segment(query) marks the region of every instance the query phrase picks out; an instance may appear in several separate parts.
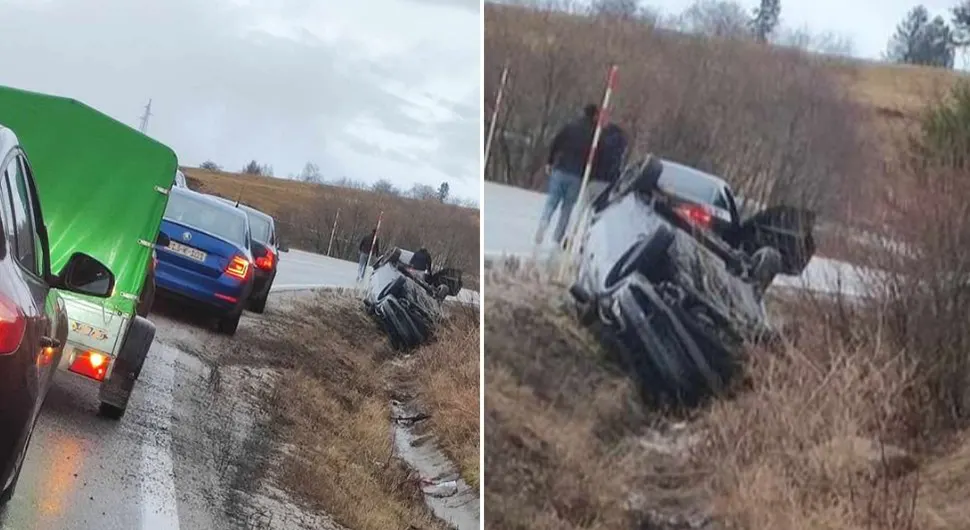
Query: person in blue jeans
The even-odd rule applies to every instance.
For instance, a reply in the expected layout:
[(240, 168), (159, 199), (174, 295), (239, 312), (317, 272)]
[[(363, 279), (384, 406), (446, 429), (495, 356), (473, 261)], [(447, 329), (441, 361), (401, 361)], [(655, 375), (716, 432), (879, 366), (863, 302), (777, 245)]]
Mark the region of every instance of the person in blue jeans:
[(572, 210), (579, 196), (583, 172), (587, 161), (599, 112), (598, 105), (589, 104), (584, 107), (582, 116), (564, 126), (553, 139), (546, 165), (546, 171), (548, 178), (547, 199), (540, 217), (540, 222), (535, 237), (536, 245), (541, 244), (544, 238), (553, 214), (559, 208), (559, 217), (553, 236), (557, 244), (562, 244)]

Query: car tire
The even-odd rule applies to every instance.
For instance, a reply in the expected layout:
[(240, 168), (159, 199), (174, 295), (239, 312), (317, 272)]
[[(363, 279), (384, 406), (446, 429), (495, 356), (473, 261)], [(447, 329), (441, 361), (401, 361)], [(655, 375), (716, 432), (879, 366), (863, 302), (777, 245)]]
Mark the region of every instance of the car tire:
[(242, 312), (240, 311), (220, 318), (217, 324), (217, 328), (218, 332), (226, 335), (233, 336), (237, 331)]
[(642, 240), (628, 249), (616, 262), (605, 279), (605, 287), (609, 288), (615, 285), (635, 272), (639, 272), (652, 282), (656, 282), (664, 278), (667, 274), (667, 252), (674, 240), (675, 236), (673, 231), (665, 225), (660, 224), (651, 237)]
[(251, 299), (249, 303), (249, 310), (255, 313), (260, 314), (264, 313), (268, 297), (268, 292), (260, 297)]
[(147, 318), (151, 311), (153, 305), (155, 294), (155, 284), (153, 274), (149, 273), (146, 277), (146, 279), (142, 289), (138, 307), (136, 312), (138, 316)]
[(101, 401), (99, 408), (99, 415), (114, 420), (119, 420), (125, 413), (130, 395), (135, 383), (140, 375), (155, 335), (156, 329), (155, 324), (141, 316), (135, 316), (129, 326), (109, 377), (102, 384), (99, 392)]

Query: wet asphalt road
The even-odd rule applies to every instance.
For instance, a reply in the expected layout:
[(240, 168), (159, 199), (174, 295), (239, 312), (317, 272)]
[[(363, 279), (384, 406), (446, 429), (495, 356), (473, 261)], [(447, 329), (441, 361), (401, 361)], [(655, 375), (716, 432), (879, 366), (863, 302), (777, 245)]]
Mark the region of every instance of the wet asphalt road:
[[(17, 491), (0, 526), (5, 530), (101, 530), (233, 528), (239, 526), (219, 520), (222, 506), (212, 501), (212, 483), (197, 477), (187, 453), (173, 449), (206, 443), (185, 420), (198, 417), (192, 407), (204, 408), (206, 403), (182, 397), (202, 378), (205, 367), (185, 350), (204, 347), (214, 333), (204, 328), (205, 322), (192, 323), (153, 314), (157, 329), (156, 338), (126, 414), (120, 422), (97, 417), (97, 388), (71, 373), (58, 373), (35, 430)], [(282, 255), (270, 307), (298, 295), (297, 290), (327, 286), (354, 286), (357, 265), (295, 250)], [(258, 316), (246, 313), (239, 329), (252, 325)]]

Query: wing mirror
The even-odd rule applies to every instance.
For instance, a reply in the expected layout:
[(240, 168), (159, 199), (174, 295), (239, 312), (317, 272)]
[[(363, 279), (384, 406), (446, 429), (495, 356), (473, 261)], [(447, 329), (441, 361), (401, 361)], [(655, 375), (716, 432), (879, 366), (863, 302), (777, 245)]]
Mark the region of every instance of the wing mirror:
[(102, 263), (89, 255), (81, 253), (74, 253), (70, 258), (59, 275), (54, 278), (51, 287), (81, 294), (104, 298), (110, 297), (113, 292), (115, 281), (115, 275)]
[(282, 242), (278, 242), (277, 249), (281, 252), (288, 252), (289, 250), (288, 246), (286, 243)]

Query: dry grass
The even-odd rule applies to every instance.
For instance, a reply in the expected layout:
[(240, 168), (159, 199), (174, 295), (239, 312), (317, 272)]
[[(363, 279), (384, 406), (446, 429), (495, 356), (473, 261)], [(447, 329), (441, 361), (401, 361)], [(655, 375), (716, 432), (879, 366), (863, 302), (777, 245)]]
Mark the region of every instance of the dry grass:
[(629, 528), (644, 514), (627, 508), (635, 493), (646, 493), (650, 508), (673, 510), (693, 503), (697, 492), (674, 473), (677, 458), (648, 450), (640, 442), (648, 420), (628, 379), (613, 369), (599, 347), (577, 326), (561, 305), (562, 286), (521, 279), (529, 275), (528, 271), (511, 275), (486, 277), (488, 295), (485, 313), (485, 515), (489, 529), (588, 529)]
[(432, 252), (436, 265), (460, 267), (466, 275), (466, 287), (476, 290), (480, 256), (479, 239), (480, 211), (428, 200), (422, 201), (343, 187), (308, 183), (287, 179), (204, 170), (196, 168), (182, 168), (192, 189), (233, 199), (239, 198), (276, 218), (281, 238), (292, 247), (322, 253), (327, 251), (335, 218), (337, 223), (331, 256), (356, 261), (359, 241), (375, 227), (380, 211), (384, 212), (380, 237), (382, 247), (397, 246), (413, 250), (425, 246)]
[(485, 361), (486, 391), (485, 411), (486, 515), (490, 528), (682, 528), (670, 522), (702, 512), (725, 527), (756, 530), (764, 528), (854, 530), (874, 528), (968, 528), (965, 495), (970, 489), (970, 436), (963, 431), (926, 430), (931, 425), (922, 360), (903, 351), (890, 331), (888, 316), (877, 307), (859, 308), (842, 301), (794, 294), (773, 302), (774, 310), (797, 317), (789, 331), (790, 343), (775, 351), (756, 351), (749, 362), (745, 390), (734, 399), (715, 401), (688, 420), (687, 434), (678, 438), (663, 434), (664, 420), (642, 406), (628, 381), (563, 306), (564, 287), (536, 280), (532, 271), (487, 276)]
[[(285, 488), (298, 493), (304, 500), (332, 515), (343, 526), (357, 530), (397, 528), (445, 528), (426, 510), (416, 476), (394, 454), (389, 405), (399, 371), (388, 361), (394, 357), (385, 337), (363, 311), (360, 302), (351, 292), (335, 291), (326, 293), (301, 309), (282, 336), (264, 338), (275, 343), (274, 349), (287, 359), (276, 399), (283, 439), (291, 446), (283, 465), (281, 480)], [(462, 401), (442, 404), (442, 421), (434, 426), (443, 428), (442, 437), (451, 443), (450, 447), (463, 463), (478, 458), (478, 445), (468, 443), (467, 436), (477, 436), (478, 376), (467, 373), (469, 366), (466, 362), (460, 370), (451, 369), (445, 374), (426, 374), (429, 379), (451, 388), (457, 383), (449, 378), (462, 377), (462, 384), (476, 383), (467, 393), (474, 394), (475, 409), (468, 411), (470, 397), (461, 391), (447, 395)], [(414, 353), (419, 357), (437, 354), (456, 359), (469, 356), (467, 349), (472, 339), (464, 339), (460, 355), (440, 345)], [(449, 337), (470, 336), (473, 332), (457, 326), (445, 332)], [(429, 361), (425, 366), (430, 369), (446, 367)]]
[(434, 432), (443, 451), (459, 466), (461, 474), (470, 485), (477, 488), (480, 483), (480, 339), (479, 310), (455, 305), (449, 322), (439, 333), (438, 341), (423, 348), (410, 368), (410, 379), (415, 382), (418, 400), (424, 410), (430, 413), (430, 430)]

